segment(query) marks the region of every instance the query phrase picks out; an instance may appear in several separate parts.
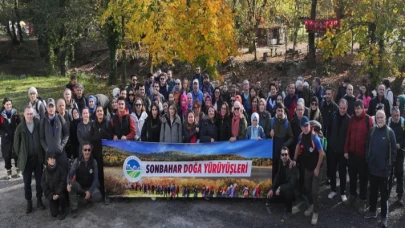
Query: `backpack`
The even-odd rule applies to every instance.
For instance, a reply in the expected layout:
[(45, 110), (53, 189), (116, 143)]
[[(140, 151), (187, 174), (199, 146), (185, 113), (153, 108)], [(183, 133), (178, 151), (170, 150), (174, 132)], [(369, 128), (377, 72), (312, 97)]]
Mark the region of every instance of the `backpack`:
[[(405, 128), (405, 119), (402, 117), (400, 117), (401, 128), (404, 130)], [(388, 125), (389, 127), (392, 121), (392, 117), (389, 117), (388, 122), (387, 126)]]
[[(388, 140), (389, 146), (389, 163), (390, 167), (392, 165), (391, 160), (391, 140), (389, 132), (390, 128), (389, 126), (386, 126), (386, 136)], [(373, 137), (373, 135), (375, 131), (376, 127), (373, 127), (371, 130), (369, 138), (369, 142), (371, 142)], [(369, 145), (369, 149), (368, 154), (370, 154), (370, 151), (371, 149)]]
[(38, 114), (39, 114), (39, 102), (40, 100), (45, 107), (46, 107), (46, 103), (43, 99), (42, 97), (38, 96), (37, 95), (37, 100), (38, 100), (35, 105), (35, 109)]
[[(316, 134), (311, 130), (311, 136), (312, 148), (316, 148), (314, 140), (314, 138)], [(300, 146), (300, 150), (298, 155), (300, 155), (302, 153), (302, 149), (304, 148), (301, 147), (302, 139), (302, 134), (303, 134), (302, 132), (299, 136)], [(324, 136), (325, 140), (326, 140), (326, 139)]]
[[(391, 92), (393, 96), (393, 102), (392, 106), (396, 106), (395, 103), (396, 105), (397, 96), (395, 96), (392, 90), (390, 89), (392, 88), (388, 88), (387, 91), (387, 96), (389, 92)], [(386, 97), (384, 98), (388, 100), (388, 98)]]
[[(272, 118), (271, 121), (270, 129), (273, 129), (273, 127), (275, 123), (275, 118)], [(284, 123), (284, 128), (285, 126), (286, 131), (288, 131), (288, 121), (287, 119)]]

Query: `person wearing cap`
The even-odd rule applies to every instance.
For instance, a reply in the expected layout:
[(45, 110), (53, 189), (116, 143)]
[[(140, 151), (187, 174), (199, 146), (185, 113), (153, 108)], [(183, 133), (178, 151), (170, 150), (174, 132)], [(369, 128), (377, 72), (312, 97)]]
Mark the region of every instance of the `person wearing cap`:
[(69, 200), (72, 216), (74, 218), (76, 218), (78, 214), (77, 215), (79, 201), (79, 197), (81, 197), (89, 203), (97, 202), (101, 202), (102, 198), (102, 195), (99, 189), (98, 170), (98, 164), (96, 160), (92, 157), (92, 145), (86, 142), (83, 146), (81, 151), (82, 155), (75, 159), (71, 167), (67, 176), (67, 190), (69, 193)]
[(34, 109), (34, 117), (38, 119), (38, 120), (42, 119), (45, 115), (45, 105), (43, 101), (38, 97), (38, 93), (36, 88), (34, 87), (30, 87), (28, 91), (28, 96), (30, 100), (31, 101), (27, 104)]
[(285, 207), (285, 211), (282, 218), (286, 220), (290, 218), (292, 214), (292, 205), (295, 198), (295, 193), (294, 193), (298, 177), (298, 171), (296, 167), (290, 166), (291, 159), (290, 161), (289, 151), (287, 147), (282, 147), (281, 152), (281, 161), (278, 168), (280, 171), (276, 176), (272, 186), (267, 195), (269, 202), (273, 202), (280, 201), (284, 203)]
[(67, 84), (66, 84), (65, 88), (67, 88), (74, 92), (75, 90), (75, 89), (77, 82), (77, 76), (74, 74), (73, 73), (70, 77), (70, 82)]
[(310, 120), (314, 120), (318, 121), (322, 126), (323, 124), (323, 120), (321, 112), (319, 108), (319, 101), (317, 97), (315, 96), (314, 95), (311, 99), (310, 108), (308, 112), (308, 117)]
[(84, 93), (84, 87), (81, 83), (77, 83), (75, 87), (75, 94), (74, 99), (78, 107), (79, 111), (79, 113), (82, 113), (83, 108), (85, 108), (87, 103), (86, 100)]
[(391, 117), (390, 111), (390, 106), (389, 102), (385, 97), (385, 86), (382, 84), (378, 86), (377, 92), (377, 96), (372, 99), (371, 100), (369, 104), (369, 109), (368, 107), (367, 113), (368, 115), (373, 116), (376, 114), (376, 109), (378, 104), (380, 104), (380, 103), (384, 105), (384, 111), (386, 115), (387, 118)]
[(120, 94), (120, 88), (114, 88), (112, 91), (112, 97), (114, 98), (118, 98)]
[(320, 175), (320, 171), (324, 155), (324, 151), (321, 142), (319, 138), (316, 134), (311, 131), (310, 122), (307, 117), (303, 116), (300, 121), (302, 133), (299, 137), (297, 145), (295, 151), (294, 159), (290, 164), (295, 167), (298, 156), (300, 157), (300, 164), (304, 165), (305, 171), (305, 190), (308, 195), (308, 199), (309, 207), (304, 213), (305, 216), (312, 216), (311, 223), (312, 225), (316, 225), (319, 217), (318, 213), (319, 207), (319, 189), (321, 177)]
[(32, 193), (31, 186), (32, 174), (34, 173), (36, 185), (37, 208), (46, 209), (42, 202), (42, 191), (41, 184), (42, 170), (45, 157), (45, 152), (41, 146), (40, 137), (40, 120), (34, 117), (34, 109), (30, 106), (26, 106), (24, 110), (24, 117), (21, 123), (17, 126), (13, 144), (13, 148), (18, 157), (17, 165), (23, 175), (25, 198), (27, 202), (27, 206), (26, 213), (31, 213), (33, 209), (32, 202)]
[(40, 134), (41, 144), (46, 154), (51, 153), (55, 153), (57, 158), (58, 163), (66, 173), (68, 169), (68, 161), (67, 156), (65, 150), (65, 146), (67, 143), (70, 135), (69, 131), (69, 127), (66, 123), (65, 119), (60, 115), (56, 111), (55, 102), (53, 98), (49, 98), (47, 101), (47, 112), (44, 118), (41, 119), (41, 125)]
[(195, 70), (196, 72), (194, 76), (193, 76), (191, 80), (193, 83), (194, 85), (194, 80), (197, 80), (199, 87), (200, 91), (202, 89), (203, 81), (203, 75), (202, 75), (200, 66), (197, 66)]
[(322, 104), (319, 106), (322, 106), (323, 101), (323, 97), (324, 93), (323, 88), (321, 84), (321, 79), (319, 77), (315, 77), (313, 81), (312, 85), (314, 96), (316, 96), (318, 99), (320, 104)]
[(354, 104), (356, 100), (356, 97), (354, 96), (353, 87), (351, 84), (348, 84), (346, 88), (346, 93), (343, 98), (348, 102), (348, 108), (347, 112), (349, 116), (352, 116), (354, 113)]
[(207, 92), (210, 97), (213, 97), (214, 95), (214, 89), (211, 83), (210, 84), (210, 79), (208, 74), (206, 72), (203, 76), (203, 81), (202, 92), (205, 93)]
[(341, 98), (343, 98), (346, 93), (347, 84), (348, 85), (349, 85), (351, 81), (349, 81), (351, 80), (347, 78), (345, 79), (344, 79), (343, 83), (340, 84), (338, 90), (338, 91), (335, 98), (335, 103), (339, 102)]
[(339, 102), (339, 111), (334, 113), (332, 119), (331, 134), (329, 138), (329, 146), (327, 160), (329, 172), (331, 191), (328, 196), (329, 200), (333, 198), (337, 195), (336, 190), (336, 175), (337, 167), (339, 168), (340, 190), (340, 194), (342, 202), (346, 203), (347, 199), (346, 195), (346, 191), (347, 161), (344, 156), (344, 148), (350, 117), (347, 113), (348, 103), (343, 97)]
[[(350, 183), (350, 194), (348, 201), (349, 206), (358, 206), (358, 209), (361, 213), (365, 211), (367, 199), (367, 166), (365, 157), (366, 143), (367, 137), (371, 128), (373, 127), (373, 122), (371, 117), (365, 113), (363, 101), (358, 99), (354, 104), (354, 114), (350, 118), (345, 142), (344, 153), (345, 158), (348, 160), (348, 168)], [(358, 200), (357, 185), (357, 180), (359, 179), (360, 191), (359, 198)]]
[(56, 161), (56, 153), (49, 153), (47, 157), (46, 165), (44, 170), (42, 176), (41, 186), (44, 193), (45, 198), (48, 199), (50, 212), (52, 217), (58, 217), (58, 219), (63, 220), (65, 217), (65, 210), (67, 203), (65, 192), (66, 186), (66, 175), (67, 173), (62, 170), (58, 165)]
[(192, 89), (193, 88), (191, 92), (193, 99), (193, 103), (195, 100), (199, 100), (200, 103), (203, 104), (203, 94), (201, 90), (200, 89), (199, 81), (198, 79), (194, 79), (193, 81), (193, 85)]

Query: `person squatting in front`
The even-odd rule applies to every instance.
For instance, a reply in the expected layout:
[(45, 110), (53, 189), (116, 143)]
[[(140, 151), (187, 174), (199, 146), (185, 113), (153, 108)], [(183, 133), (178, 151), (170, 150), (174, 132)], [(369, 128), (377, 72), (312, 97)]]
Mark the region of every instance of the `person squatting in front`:
[(79, 197), (81, 198), (83, 197), (86, 202), (91, 204), (94, 202), (101, 202), (102, 198), (101, 192), (99, 190), (98, 170), (97, 161), (91, 156), (92, 146), (90, 143), (87, 142), (82, 145), (82, 156), (75, 159), (69, 172), (67, 176), (67, 190), (69, 193), (69, 201), (71, 209), (72, 217), (75, 218), (77, 217), (77, 213), (79, 201)]

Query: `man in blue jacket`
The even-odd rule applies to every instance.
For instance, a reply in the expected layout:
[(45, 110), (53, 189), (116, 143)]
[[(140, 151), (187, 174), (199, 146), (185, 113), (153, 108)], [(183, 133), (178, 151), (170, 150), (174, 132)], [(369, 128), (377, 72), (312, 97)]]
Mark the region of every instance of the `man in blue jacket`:
[(370, 205), (369, 212), (365, 213), (364, 218), (377, 218), (377, 213), (376, 208), (378, 197), (378, 190), (380, 190), (381, 198), (381, 227), (387, 227), (388, 219), (388, 198), (389, 194), (388, 189), (388, 179), (390, 175), (392, 165), (395, 164), (397, 145), (394, 131), (386, 125), (386, 116), (383, 110), (379, 110), (376, 114), (376, 125), (370, 131), (366, 144), (366, 161), (368, 165), (370, 186)]

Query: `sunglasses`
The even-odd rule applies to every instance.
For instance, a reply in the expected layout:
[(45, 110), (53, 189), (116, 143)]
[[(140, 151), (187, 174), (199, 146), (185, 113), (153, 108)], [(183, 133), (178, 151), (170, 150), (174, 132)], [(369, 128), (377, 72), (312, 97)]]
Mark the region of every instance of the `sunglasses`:
[(198, 109), (200, 107), (194, 107), (194, 109)]
[(132, 96), (135, 94), (131, 93), (127, 95)]
[(142, 106), (142, 104), (135, 104), (136, 107), (138, 107)]
[(132, 81), (137, 81), (137, 79), (133, 79)]
[(287, 156), (288, 156), (288, 153), (281, 153), (281, 155), (282, 157)]
[(175, 85), (180, 85), (180, 83), (175, 83)]
[(240, 108), (236, 108), (236, 107), (233, 109), (237, 111), (240, 110)]
[(164, 78), (160, 78), (160, 80), (166, 80)]
[(315, 102), (310, 103), (315, 106), (318, 104)]
[(83, 151), (87, 151), (85, 152), (90, 151), (92, 150), (88, 148), (83, 148)]

